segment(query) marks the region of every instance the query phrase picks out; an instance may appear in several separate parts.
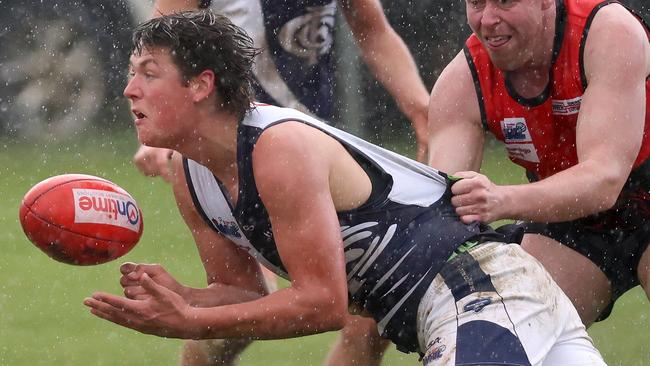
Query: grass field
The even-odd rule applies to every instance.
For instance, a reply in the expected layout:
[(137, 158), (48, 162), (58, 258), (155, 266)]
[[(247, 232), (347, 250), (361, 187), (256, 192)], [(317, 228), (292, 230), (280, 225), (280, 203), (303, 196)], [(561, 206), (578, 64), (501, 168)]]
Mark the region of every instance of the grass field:
[[(147, 336), (111, 324), (91, 316), (82, 304), (83, 298), (98, 290), (120, 293), (118, 267), (121, 260), (93, 267), (74, 267), (53, 261), (29, 243), (22, 232), (17, 215), (21, 198), (32, 185), (52, 175), (68, 173), (86, 173), (108, 178), (128, 190), (138, 201), (143, 211), (145, 233), (140, 243), (123, 260), (161, 263), (180, 280), (195, 286), (203, 285), (202, 269), (189, 234), (179, 218), (168, 187), (159, 180), (140, 176), (129, 161), (136, 145), (132, 132), (122, 134), (44, 143), (31, 143), (0, 140), (0, 244), (2, 251), (0, 258), (0, 365), (176, 365), (180, 341)], [(637, 288), (625, 295), (618, 303), (609, 319), (592, 327), (589, 331), (609, 365), (639, 366), (650, 364), (650, 348), (645, 344), (650, 333), (650, 307), (644, 293)], [(242, 357), (241, 365), (320, 365), (336, 334), (328, 334), (291, 340), (256, 342)], [(491, 153), (486, 156), (486, 172), (495, 177), (497, 182), (519, 181), (523, 179), (520, 171), (513, 171), (511, 164), (504, 162), (500, 154)], [(391, 348), (385, 359), (384, 365), (418, 364), (416, 355), (403, 355)]]

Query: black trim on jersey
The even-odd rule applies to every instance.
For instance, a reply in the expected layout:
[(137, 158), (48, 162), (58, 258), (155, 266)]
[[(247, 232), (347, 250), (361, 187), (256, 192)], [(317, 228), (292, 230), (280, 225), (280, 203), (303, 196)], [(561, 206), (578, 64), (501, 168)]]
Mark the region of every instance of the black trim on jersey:
[(601, 3), (594, 7), (594, 8), (589, 15), (585, 24), (579, 48), (579, 63), (581, 82), (583, 89), (583, 93), (588, 84), (586, 74), (584, 67), (584, 53), (587, 37), (592, 23), (595, 16), (600, 9), (607, 5), (614, 3), (621, 4), (615, 0), (609, 0)]
[[(598, 10), (607, 5), (614, 3), (621, 5), (640, 21), (646, 32), (648, 36), (648, 40), (650, 41), (650, 24), (639, 14), (632, 9), (616, 0), (609, 0), (611, 1), (606, 1), (598, 5), (594, 8), (587, 21), (584, 29), (582, 39), (580, 44), (579, 61), (580, 73), (583, 90), (586, 89), (588, 84), (584, 67), (584, 50), (586, 42), (587, 34), (590, 28), (592, 22)], [(650, 77), (650, 73), (646, 77), (646, 82)]]
[(483, 96), (477, 69), (473, 61), (472, 55), (467, 46), (464, 46), (463, 49), (474, 83), (475, 90), (477, 95), (477, 101), (479, 105), (480, 112), (482, 125), (485, 131), (489, 131), (487, 116), (484, 105), (485, 101)]
[(183, 168), (185, 176), (185, 180), (186, 180), (191, 197), (193, 203), (196, 210), (199, 214), (210, 227), (216, 229), (203, 209), (197, 196), (196, 195), (196, 191), (191, 178), (191, 174), (189, 170), (188, 160), (186, 157), (182, 157)]
[(553, 83), (553, 74), (554, 66), (563, 44), (565, 29), (567, 15), (563, 0), (556, 0), (556, 9), (555, 32), (551, 65), (549, 72), (549, 79), (547, 84), (542, 93), (537, 96), (530, 98), (526, 98), (520, 95), (511, 84), (507, 76), (507, 73), (504, 73), (505, 86), (508, 93), (518, 104), (527, 107), (536, 107), (546, 102), (551, 94), (551, 87)]

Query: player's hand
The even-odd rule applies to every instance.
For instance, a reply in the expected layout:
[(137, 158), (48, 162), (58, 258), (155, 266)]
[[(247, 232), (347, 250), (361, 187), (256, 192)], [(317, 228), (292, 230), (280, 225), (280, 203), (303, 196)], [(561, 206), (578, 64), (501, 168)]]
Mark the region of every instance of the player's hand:
[(148, 334), (176, 338), (196, 338), (193, 327), (187, 325), (192, 321), (192, 308), (181, 296), (165, 287), (156, 283), (147, 273), (143, 273), (138, 283), (145, 291), (147, 295), (140, 300), (126, 298), (106, 293), (94, 293), (91, 297), (84, 299), (84, 305), (88, 306), (92, 314), (108, 321)]
[(463, 179), (456, 182), (452, 185), (451, 190), (454, 195), (451, 200), (452, 205), (456, 208), (456, 212), (464, 223), (469, 223), (474, 221), (478, 221), (488, 223), (504, 218), (505, 208), (504, 198), (501, 187), (496, 185), (489, 180), (486, 176), (476, 172), (465, 171), (463, 172), (458, 172), (452, 175)]
[(173, 154), (173, 150), (161, 148), (157, 148), (141, 145), (140, 147), (133, 157), (133, 162), (141, 173), (147, 176), (154, 177), (159, 176), (169, 183), (171, 181), (173, 170), (171, 166), (171, 159)]
[(182, 296), (184, 291), (185, 287), (173, 278), (161, 265), (155, 264), (138, 264), (130, 262), (126, 262), (120, 266), (120, 271), (122, 275), (120, 279), (120, 284), (122, 285), (124, 294), (127, 298), (139, 300), (145, 299), (150, 294), (141, 285), (141, 276), (146, 273), (150, 278), (158, 284)]

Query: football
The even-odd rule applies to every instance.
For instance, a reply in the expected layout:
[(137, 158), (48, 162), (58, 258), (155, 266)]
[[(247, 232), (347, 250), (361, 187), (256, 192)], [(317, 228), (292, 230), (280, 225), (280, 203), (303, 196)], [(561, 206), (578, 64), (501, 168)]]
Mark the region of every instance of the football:
[(129, 193), (111, 181), (90, 175), (76, 174), (66, 174), (49, 178), (32, 187), (23, 198), (19, 211), (20, 222), (26, 235), (38, 248), (57, 261), (75, 265), (95, 265), (113, 260), (129, 252), (139, 240), (143, 231), (142, 213), (136, 202)]

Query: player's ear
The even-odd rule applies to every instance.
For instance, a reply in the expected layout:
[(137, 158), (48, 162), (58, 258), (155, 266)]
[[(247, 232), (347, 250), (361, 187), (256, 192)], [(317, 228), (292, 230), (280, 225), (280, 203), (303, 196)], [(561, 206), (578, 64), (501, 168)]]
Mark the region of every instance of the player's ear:
[(193, 101), (198, 102), (207, 98), (215, 91), (216, 87), (216, 76), (212, 70), (205, 70), (198, 75), (192, 78), (190, 82), (190, 87), (193, 93)]

